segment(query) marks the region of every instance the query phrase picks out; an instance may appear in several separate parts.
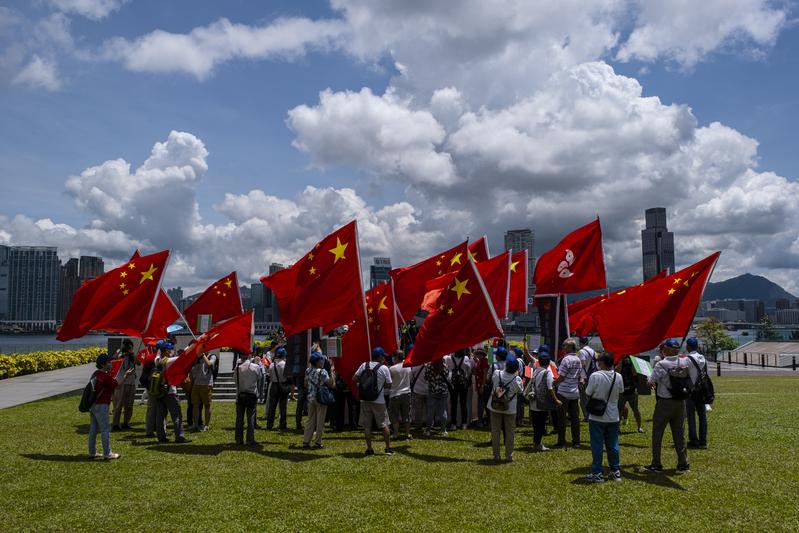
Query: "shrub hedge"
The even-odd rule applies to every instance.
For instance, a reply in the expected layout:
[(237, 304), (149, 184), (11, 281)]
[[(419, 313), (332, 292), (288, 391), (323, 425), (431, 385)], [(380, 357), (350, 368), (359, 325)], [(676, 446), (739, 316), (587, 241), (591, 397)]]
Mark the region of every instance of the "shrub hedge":
[(57, 350), (20, 354), (0, 355), (0, 380), (17, 376), (52, 370), (94, 362), (99, 355), (107, 351), (102, 347), (91, 347), (74, 350)]

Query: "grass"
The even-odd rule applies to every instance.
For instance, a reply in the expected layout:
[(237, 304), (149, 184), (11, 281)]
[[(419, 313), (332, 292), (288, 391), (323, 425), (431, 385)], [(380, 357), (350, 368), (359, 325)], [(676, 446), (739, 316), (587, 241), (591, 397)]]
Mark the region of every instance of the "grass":
[[(518, 429), (514, 464), (491, 465), (487, 432), (474, 430), (450, 432), (450, 439), (423, 439), (396, 443), (397, 455), (363, 458), (364, 443), (359, 432), (327, 433), (323, 451), (301, 451), (299, 434), (257, 431), (260, 447), (252, 451), (232, 446), (233, 404), (217, 403), (210, 432), (192, 435), (194, 443), (161, 445), (143, 436), (144, 407), (136, 406), (132, 431), (112, 434), (113, 449), (124, 456), (117, 462), (85, 461), (88, 416), (77, 412), (78, 397), (41, 401), (0, 411), (0, 528), (5, 531), (27, 530), (316, 531), (457, 531), (461, 530), (664, 531), (799, 531), (799, 417), (799, 381), (792, 377), (717, 377), (717, 403), (709, 415), (711, 448), (705, 451), (690, 451), (691, 473), (679, 476), (672, 473), (676, 460), (667, 430), (663, 456), (667, 472), (662, 475), (645, 474), (640, 468), (650, 461), (651, 397), (642, 397), (641, 406), (648, 434), (626, 433), (620, 438), (624, 481), (590, 486), (581, 481), (591, 462), (588, 449), (531, 453), (531, 428)], [(583, 425), (582, 439), (587, 443), (587, 428)], [(554, 443), (554, 436), (547, 436), (544, 444)]]

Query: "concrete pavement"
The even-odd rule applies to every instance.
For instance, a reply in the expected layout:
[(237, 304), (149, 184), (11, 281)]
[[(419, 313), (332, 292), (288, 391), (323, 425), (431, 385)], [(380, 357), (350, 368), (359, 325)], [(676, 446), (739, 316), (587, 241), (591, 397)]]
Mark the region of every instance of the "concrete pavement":
[(0, 409), (14, 406), (54, 396), (82, 390), (91, 377), (96, 364), (89, 364), (49, 371), (0, 380)]

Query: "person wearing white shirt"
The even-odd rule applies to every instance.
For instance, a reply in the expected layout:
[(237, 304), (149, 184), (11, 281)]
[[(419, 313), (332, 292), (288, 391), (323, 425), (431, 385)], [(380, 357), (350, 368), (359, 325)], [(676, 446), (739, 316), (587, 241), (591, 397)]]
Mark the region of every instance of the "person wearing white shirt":
[[(494, 461), (500, 462), (500, 440), (504, 434), (505, 458), (507, 462), (512, 462), (515, 436), (517, 406), (516, 402), (523, 389), (522, 380), (517, 374), (519, 367), (519, 363), (514, 355), (508, 355), (503, 370), (496, 370), (491, 378), (492, 391), (488, 404), (490, 415), (492, 448)], [(501, 394), (501, 404), (497, 398)]]
[[(700, 397), (696, 397), (696, 399), (693, 394), (685, 401), (688, 426), (688, 448), (701, 448), (703, 449), (707, 447), (707, 413), (705, 405)], [(691, 383), (698, 384), (702, 374), (707, 368), (705, 357), (697, 351), (698, 345), (698, 340), (694, 337), (686, 339), (686, 347), (690, 352), (686, 355), (691, 365), (689, 368)], [(697, 418), (698, 420), (698, 434), (697, 431)]]
[(401, 350), (395, 350), (392, 358), (395, 364), (389, 368), (391, 376), (392, 385), (389, 391), (390, 418), (395, 439), (399, 438), (399, 430), (400, 424), (404, 424), (406, 439), (411, 439), (410, 427), (411, 423), (410, 413), (411, 399), (411, 387), (412, 371), (410, 367), (404, 367), (403, 362), (406, 354)]
[(558, 408), (558, 440), (555, 448), (566, 448), (566, 427), (567, 417), (570, 421), (572, 447), (579, 448), (580, 444), (580, 423), (579, 390), (584, 382), (581, 362), (576, 353), (576, 341), (568, 338), (562, 345), (563, 352), (568, 354), (561, 359), (558, 369), (558, 377), (555, 382), (557, 386), (557, 394), (561, 404)]
[(671, 390), (672, 385), (671, 376), (689, 375), (691, 363), (685, 358), (679, 357), (680, 340), (670, 339), (664, 343), (665, 357), (655, 364), (651, 375), (648, 379), (648, 384), (656, 390), (656, 403), (653, 415), (652, 444), (652, 462), (643, 468), (649, 472), (662, 472), (661, 453), (662, 441), (666, 426), (670, 426), (676, 453), (678, 459), (677, 472), (682, 473), (690, 470), (684, 434), (685, 408), (685, 400), (673, 398)]
[(427, 418), (429, 387), (425, 377), (425, 365), (419, 365), (410, 368), (411, 372), (411, 377), (410, 386), (412, 398), (412, 416), (414, 424), (417, 428), (421, 428), (425, 426)]
[(546, 420), (550, 413), (558, 407), (561, 403), (554, 390), (554, 378), (550, 364), (550, 355), (547, 351), (539, 350), (538, 355), (538, 366), (533, 366), (534, 370), (530, 381), (527, 386), (534, 390), (534, 398), (530, 401), (531, 423), (533, 429), (534, 451), (541, 452), (550, 450), (542, 442), (546, 429)]
[[(580, 337), (580, 343), (581, 347), (577, 353), (577, 355), (581, 362), (583, 370), (582, 376), (585, 383), (590, 378), (591, 374), (597, 370), (597, 366), (596, 359), (597, 355), (594, 349), (590, 346), (588, 337)], [(587, 409), (587, 396), (584, 387), (580, 387), (580, 406), (584, 421), (589, 420)]]
[(373, 400), (366, 400), (361, 398), (360, 424), (364, 429), (366, 443), (367, 447), (365, 455), (375, 455), (372, 446), (372, 430), (373, 422), (382, 429), (385, 445), (385, 455), (394, 455), (390, 442), (390, 423), (385, 402), (384, 391), (391, 388), (392, 384), (391, 374), (388, 367), (383, 364), (386, 356), (385, 351), (380, 346), (372, 350), (372, 360), (361, 364), (353, 377), (357, 387), (359, 385), (367, 368), (375, 373), (377, 388), (377, 397)]
[(600, 483), (604, 481), (602, 474), (603, 458), (603, 452), (607, 451), (610, 473), (608, 478), (617, 481), (621, 481), (619, 438), (619, 419), (618, 400), (623, 388), (623, 378), (613, 370), (613, 356), (606, 353), (599, 357), (598, 364), (599, 369), (591, 374), (585, 392), (589, 400), (597, 403), (606, 402), (604, 411), (600, 414), (594, 414), (589, 411), (589, 433), (593, 460), (590, 473), (587, 477), (588, 481)]

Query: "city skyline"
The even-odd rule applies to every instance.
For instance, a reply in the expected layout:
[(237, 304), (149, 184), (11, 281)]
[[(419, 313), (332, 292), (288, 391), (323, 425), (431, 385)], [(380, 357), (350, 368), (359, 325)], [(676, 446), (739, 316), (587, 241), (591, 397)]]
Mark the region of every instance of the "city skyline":
[(682, 5), (578, 3), (561, 6), (556, 15), (540, 4), (464, 1), (456, 9), (438, 10), (424, 3), (363, 4), (349, 0), (308, 3), (169, 3), (154, 10), (147, 2), (11, 2), (0, 9), (0, 47), (14, 51), (0, 69), (2, 125), (0, 129), (0, 244), (58, 246), (62, 258), (96, 254), (117, 265), (134, 251), (173, 250), (167, 283), (198, 288), (235, 267), (245, 281), (256, 281), (271, 261), (291, 263), (318, 238), (355, 217), (361, 221), (361, 255), (392, 258), (395, 265), (411, 264), (469, 236), (487, 234), (490, 242), (500, 242), (506, 228), (534, 227), (540, 250), (546, 250), (568, 232), (600, 215), (605, 232), (609, 281), (627, 286), (641, 278), (641, 258), (637, 238), (647, 206), (667, 207), (670, 230), (680, 236), (675, 252), (682, 267), (718, 249), (723, 252), (713, 278), (722, 280), (747, 271), (764, 275), (799, 293), (799, 212), (799, 154), (792, 148), (793, 116), (799, 114), (796, 91), (799, 34), (793, 6), (754, 1), (730, 10), (719, 4), (707, 5), (701, 17), (684, 17)]

